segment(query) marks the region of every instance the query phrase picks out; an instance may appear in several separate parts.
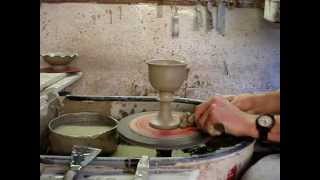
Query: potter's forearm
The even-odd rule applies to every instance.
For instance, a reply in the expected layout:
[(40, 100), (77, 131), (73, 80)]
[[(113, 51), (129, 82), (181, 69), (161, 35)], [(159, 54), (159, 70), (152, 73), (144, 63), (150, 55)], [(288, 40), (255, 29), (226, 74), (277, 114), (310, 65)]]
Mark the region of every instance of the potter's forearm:
[(280, 112), (280, 91), (273, 91), (275, 92), (271, 92), (262, 94), (257, 94), (255, 100), (255, 105), (253, 109), (252, 108), (252, 113), (259, 114), (267, 114), (265, 113), (279, 114)]

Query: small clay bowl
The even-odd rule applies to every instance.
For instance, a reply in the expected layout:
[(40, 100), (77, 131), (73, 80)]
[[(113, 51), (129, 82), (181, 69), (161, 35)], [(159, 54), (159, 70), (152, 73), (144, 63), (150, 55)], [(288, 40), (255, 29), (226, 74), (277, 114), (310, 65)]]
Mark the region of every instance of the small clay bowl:
[(74, 53), (75, 54), (56, 53), (49, 53), (45, 54), (42, 54), (43, 60), (52, 66), (52, 68), (59, 70), (64, 69), (66, 68), (68, 64), (70, 64), (77, 56), (78, 58), (78, 54)]

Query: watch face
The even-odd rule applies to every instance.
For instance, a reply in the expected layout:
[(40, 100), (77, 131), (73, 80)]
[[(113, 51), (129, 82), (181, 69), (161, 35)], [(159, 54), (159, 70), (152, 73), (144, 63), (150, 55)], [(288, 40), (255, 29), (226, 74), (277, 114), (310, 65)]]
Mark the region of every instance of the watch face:
[(273, 121), (271, 117), (267, 116), (261, 116), (258, 120), (258, 124), (263, 127), (270, 127), (272, 125), (272, 121)]

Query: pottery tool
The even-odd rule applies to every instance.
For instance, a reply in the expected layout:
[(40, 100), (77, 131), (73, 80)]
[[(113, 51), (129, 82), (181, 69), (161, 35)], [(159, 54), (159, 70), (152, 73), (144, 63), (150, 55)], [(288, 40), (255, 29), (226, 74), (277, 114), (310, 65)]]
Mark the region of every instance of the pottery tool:
[(122, 17), (122, 8), (123, 7), (119, 6), (119, 18), (121, 21)]
[(78, 172), (85, 166), (89, 164), (101, 151), (101, 149), (94, 148), (83, 146), (77, 146), (76, 144), (73, 148), (71, 155), (71, 160), (69, 169), (65, 175), (64, 178), (64, 180), (75, 180), (77, 177)]
[(206, 29), (207, 31), (211, 31), (213, 28), (213, 5), (212, 0), (208, 0), (205, 13), (206, 17)]
[(225, 26), (226, 10), (226, 4), (225, 0), (217, 0), (217, 4), (216, 19), (216, 29), (218, 33), (224, 36), (225, 34)]
[(149, 178), (149, 157), (147, 156), (142, 156), (138, 163), (136, 172), (133, 180), (148, 180)]
[(193, 27), (194, 31), (199, 31), (200, 28), (203, 27), (203, 20), (202, 13), (201, 9), (202, 11), (202, 6), (200, 0), (197, 0), (196, 4), (194, 8), (195, 12), (194, 10), (195, 13)]
[(179, 35), (179, 22), (178, 9), (175, 5), (174, 7), (174, 11), (171, 19), (172, 23), (172, 36), (173, 38), (177, 38)]
[(163, 0), (160, 0), (157, 5), (156, 10), (157, 8), (157, 18), (162, 18), (163, 16)]

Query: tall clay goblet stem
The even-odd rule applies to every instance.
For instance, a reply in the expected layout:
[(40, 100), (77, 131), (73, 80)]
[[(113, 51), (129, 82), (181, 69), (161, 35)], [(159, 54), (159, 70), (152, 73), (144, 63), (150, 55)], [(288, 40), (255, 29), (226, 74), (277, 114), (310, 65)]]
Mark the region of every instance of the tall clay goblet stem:
[(150, 123), (150, 125), (156, 128), (161, 129), (173, 129), (178, 127), (179, 126), (180, 120), (172, 117), (171, 108), (171, 103), (173, 100), (173, 96), (172, 92), (159, 92), (160, 100), (160, 110), (157, 118), (153, 119)]

